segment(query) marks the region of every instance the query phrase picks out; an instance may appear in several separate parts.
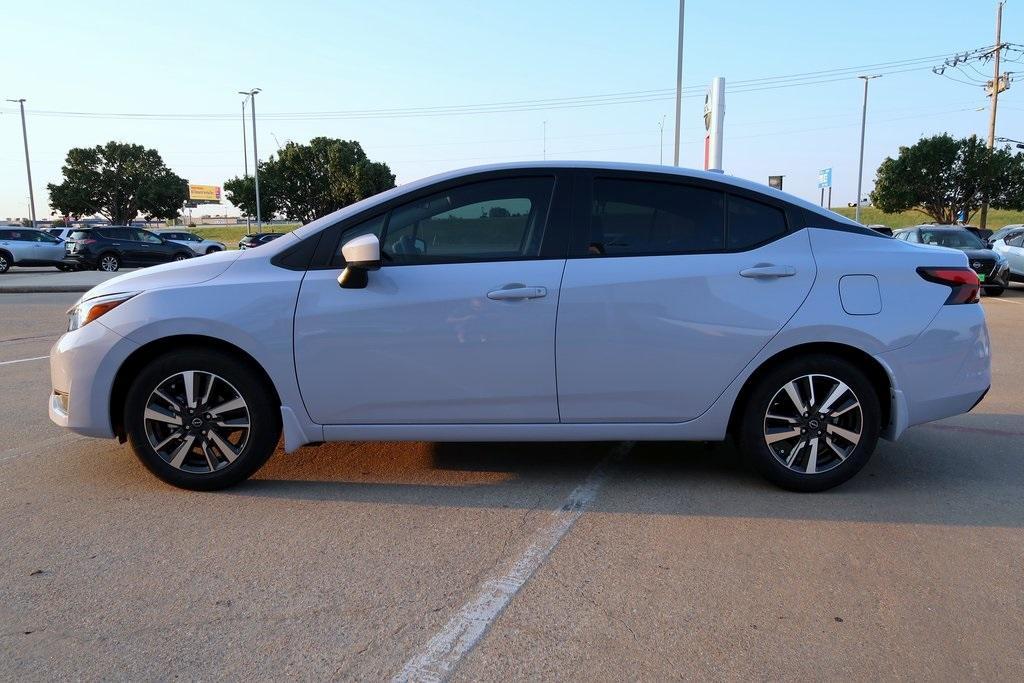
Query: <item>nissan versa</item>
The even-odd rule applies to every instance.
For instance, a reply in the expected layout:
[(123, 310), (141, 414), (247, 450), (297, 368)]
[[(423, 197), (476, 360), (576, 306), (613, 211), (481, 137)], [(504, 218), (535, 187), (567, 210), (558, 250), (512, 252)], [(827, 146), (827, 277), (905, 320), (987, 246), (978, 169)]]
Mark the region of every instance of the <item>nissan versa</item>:
[(410, 183), (337, 211), (255, 250), (224, 252), (123, 275), (91, 289), (69, 312), (69, 327), (51, 350), (51, 420), (83, 435), (127, 439), (150, 471), (171, 484), (192, 489), (219, 489), (249, 477), (269, 458), (283, 432), (285, 449), (334, 440), (532, 441), (585, 440), (722, 440), (731, 434), (761, 474), (782, 487), (805, 491), (829, 489), (864, 467), (880, 438), (897, 439), (909, 426), (970, 411), (990, 386), (990, 348), (977, 277), (962, 251), (894, 240), (787, 194), (728, 176), (656, 166), (548, 162), (475, 168)]

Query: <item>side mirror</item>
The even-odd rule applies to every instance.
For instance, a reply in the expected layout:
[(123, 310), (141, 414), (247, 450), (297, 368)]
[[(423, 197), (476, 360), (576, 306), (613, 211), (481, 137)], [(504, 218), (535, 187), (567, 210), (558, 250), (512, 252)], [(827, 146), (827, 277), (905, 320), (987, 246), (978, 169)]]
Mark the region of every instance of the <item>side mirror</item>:
[(372, 234), (368, 234), (354, 238), (343, 245), (342, 253), (347, 265), (338, 278), (338, 282), (341, 287), (352, 289), (365, 288), (368, 283), (368, 271), (377, 270), (381, 267), (380, 246), (377, 236)]

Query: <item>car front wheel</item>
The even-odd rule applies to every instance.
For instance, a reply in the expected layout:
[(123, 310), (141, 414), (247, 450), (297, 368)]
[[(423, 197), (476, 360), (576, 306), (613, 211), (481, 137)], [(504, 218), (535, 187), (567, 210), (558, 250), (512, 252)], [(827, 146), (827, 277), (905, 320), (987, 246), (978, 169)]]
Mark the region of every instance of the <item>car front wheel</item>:
[(248, 365), (221, 351), (197, 348), (171, 352), (147, 364), (132, 384), (125, 399), (123, 416), (125, 428), (135, 453), (147, 468), (163, 481), (178, 487), (195, 490), (218, 490), (243, 481), (260, 468), (274, 451), (281, 433), (280, 410), (269, 397), (271, 393)]
[(0, 273), (6, 273), (9, 269), (11, 265), (11, 260), (8, 254), (0, 251)]
[(177, 253), (176, 255), (175, 253), (173, 260), (176, 261), (183, 261), (191, 257), (187, 254), (183, 253)]
[(877, 393), (864, 373), (846, 360), (834, 356), (812, 355), (783, 363), (763, 376), (752, 389), (740, 425), (740, 447), (761, 474), (780, 487), (801, 492), (822, 491), (841, 484), (857, 473), (868, 461), (876, 446), (880, 431), (881, 412)]

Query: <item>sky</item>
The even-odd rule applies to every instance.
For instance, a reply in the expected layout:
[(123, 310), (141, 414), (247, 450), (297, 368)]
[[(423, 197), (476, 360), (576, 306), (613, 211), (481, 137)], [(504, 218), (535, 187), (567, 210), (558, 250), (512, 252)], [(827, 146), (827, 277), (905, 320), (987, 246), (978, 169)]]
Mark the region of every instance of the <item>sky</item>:
[[(170, 168), (193, 183), (219, 185), (242, 172), (243, 156), (240, 91), (256, 87), (258, 147), (262, 160), (286, 142), (326, 136), (358, 140), (372, 160), (388, 162), (400, 184), (446, 170), (493, 162), (547, 158), (648, 162), (672, 163), (678, 0), (432, 1), (188, 2), (43, 0), (10, 4), (3, 11), (0, 98), (25, 98), (37, 216), (50, 216), (46, 183), (59, 182), (67, 150), (118, 140), (156, 148)], [(945, 56), (994, 43), (995, 0), (864, 0), (826, 3), (791, 0), (688, 0), (685, 23), (681, 166), (703, 165), (703, 93), (714, 76), (727, 79), (723, 162), (727, 173), (765, 183), (769, 175), (784, 175), (784, 190), (817, 202), (817, 170), (833, 167), (833, 205), (844, 205), (855, 197), (863, 84), (855, 74), (883, 72), (870, 86), (865, 157), (865, 195), (881, 160), (923, 136), (946, 132), (959, 136), (988, 133), (988, 100), (981, 88), (930, 72)], [(28, 216), (28, 196), (18, 106), (0, 101), (0, 217)], [(1024, 65), (1010, 64), (1023, 78), (1000, 97), (998, 135), (1024, 140)], [(1024, 0), (1010, 0), (1004, 10), (1003, 41), (1024, 41)], [(847, 72), (802, 79), (802, 86), (777, 87), (791, 81), (749, 81), (841, 69)], [(659, 123), (665, 116), (664, 145), (659, 144)], [(204, 213), (233, 213), (227, 204)]]

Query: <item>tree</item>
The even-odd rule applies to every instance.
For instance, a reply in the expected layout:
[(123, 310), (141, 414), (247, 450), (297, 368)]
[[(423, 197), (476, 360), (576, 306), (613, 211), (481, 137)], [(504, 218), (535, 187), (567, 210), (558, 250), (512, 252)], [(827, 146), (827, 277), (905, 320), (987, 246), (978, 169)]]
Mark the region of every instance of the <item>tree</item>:
[(960, 213), (969, 222), (987, 196), (993, 209), (1024, 209), (1024, 153), (1013, 154), (1008, 147), (991, 150), (976, 136), (960, 139), (944, 134), (922, 139), (912, 146), (900, 148), (898, 158), (886, 158), (878, 169), (871, 198), (875, 206), (889, 214), (913, 209), (923, 213), (939, 223), (955, 223)]
[[(386, 163), (369, 161), (359, 142), (321, 137), (316, 137), (306, 145), (290, 142), (280, 150), (276, 159), (272, 157), (260, 165), (260, 208), (264, 217), (280, 212), (290, 219), (305, 223), (395, 186), (395, 177)], [(255, 215), (255, 189), (253, 179), (236, 177), (224, 183), (227, 199), (250, 215)]]
[(187, 181), (173, 173), (165, 164), (157, 151), (138, 145), (112, 141), (104, 145), (91, 148), (74, 148), (69, 151), (63, 169), (64, 182), (57, 184), (49, 184), (50, 205), (58, 213), (77, 217), (99, 214), (116, 224), (127, 224), (141, 213), (151, 219), (176, 218), (188, 194)]

